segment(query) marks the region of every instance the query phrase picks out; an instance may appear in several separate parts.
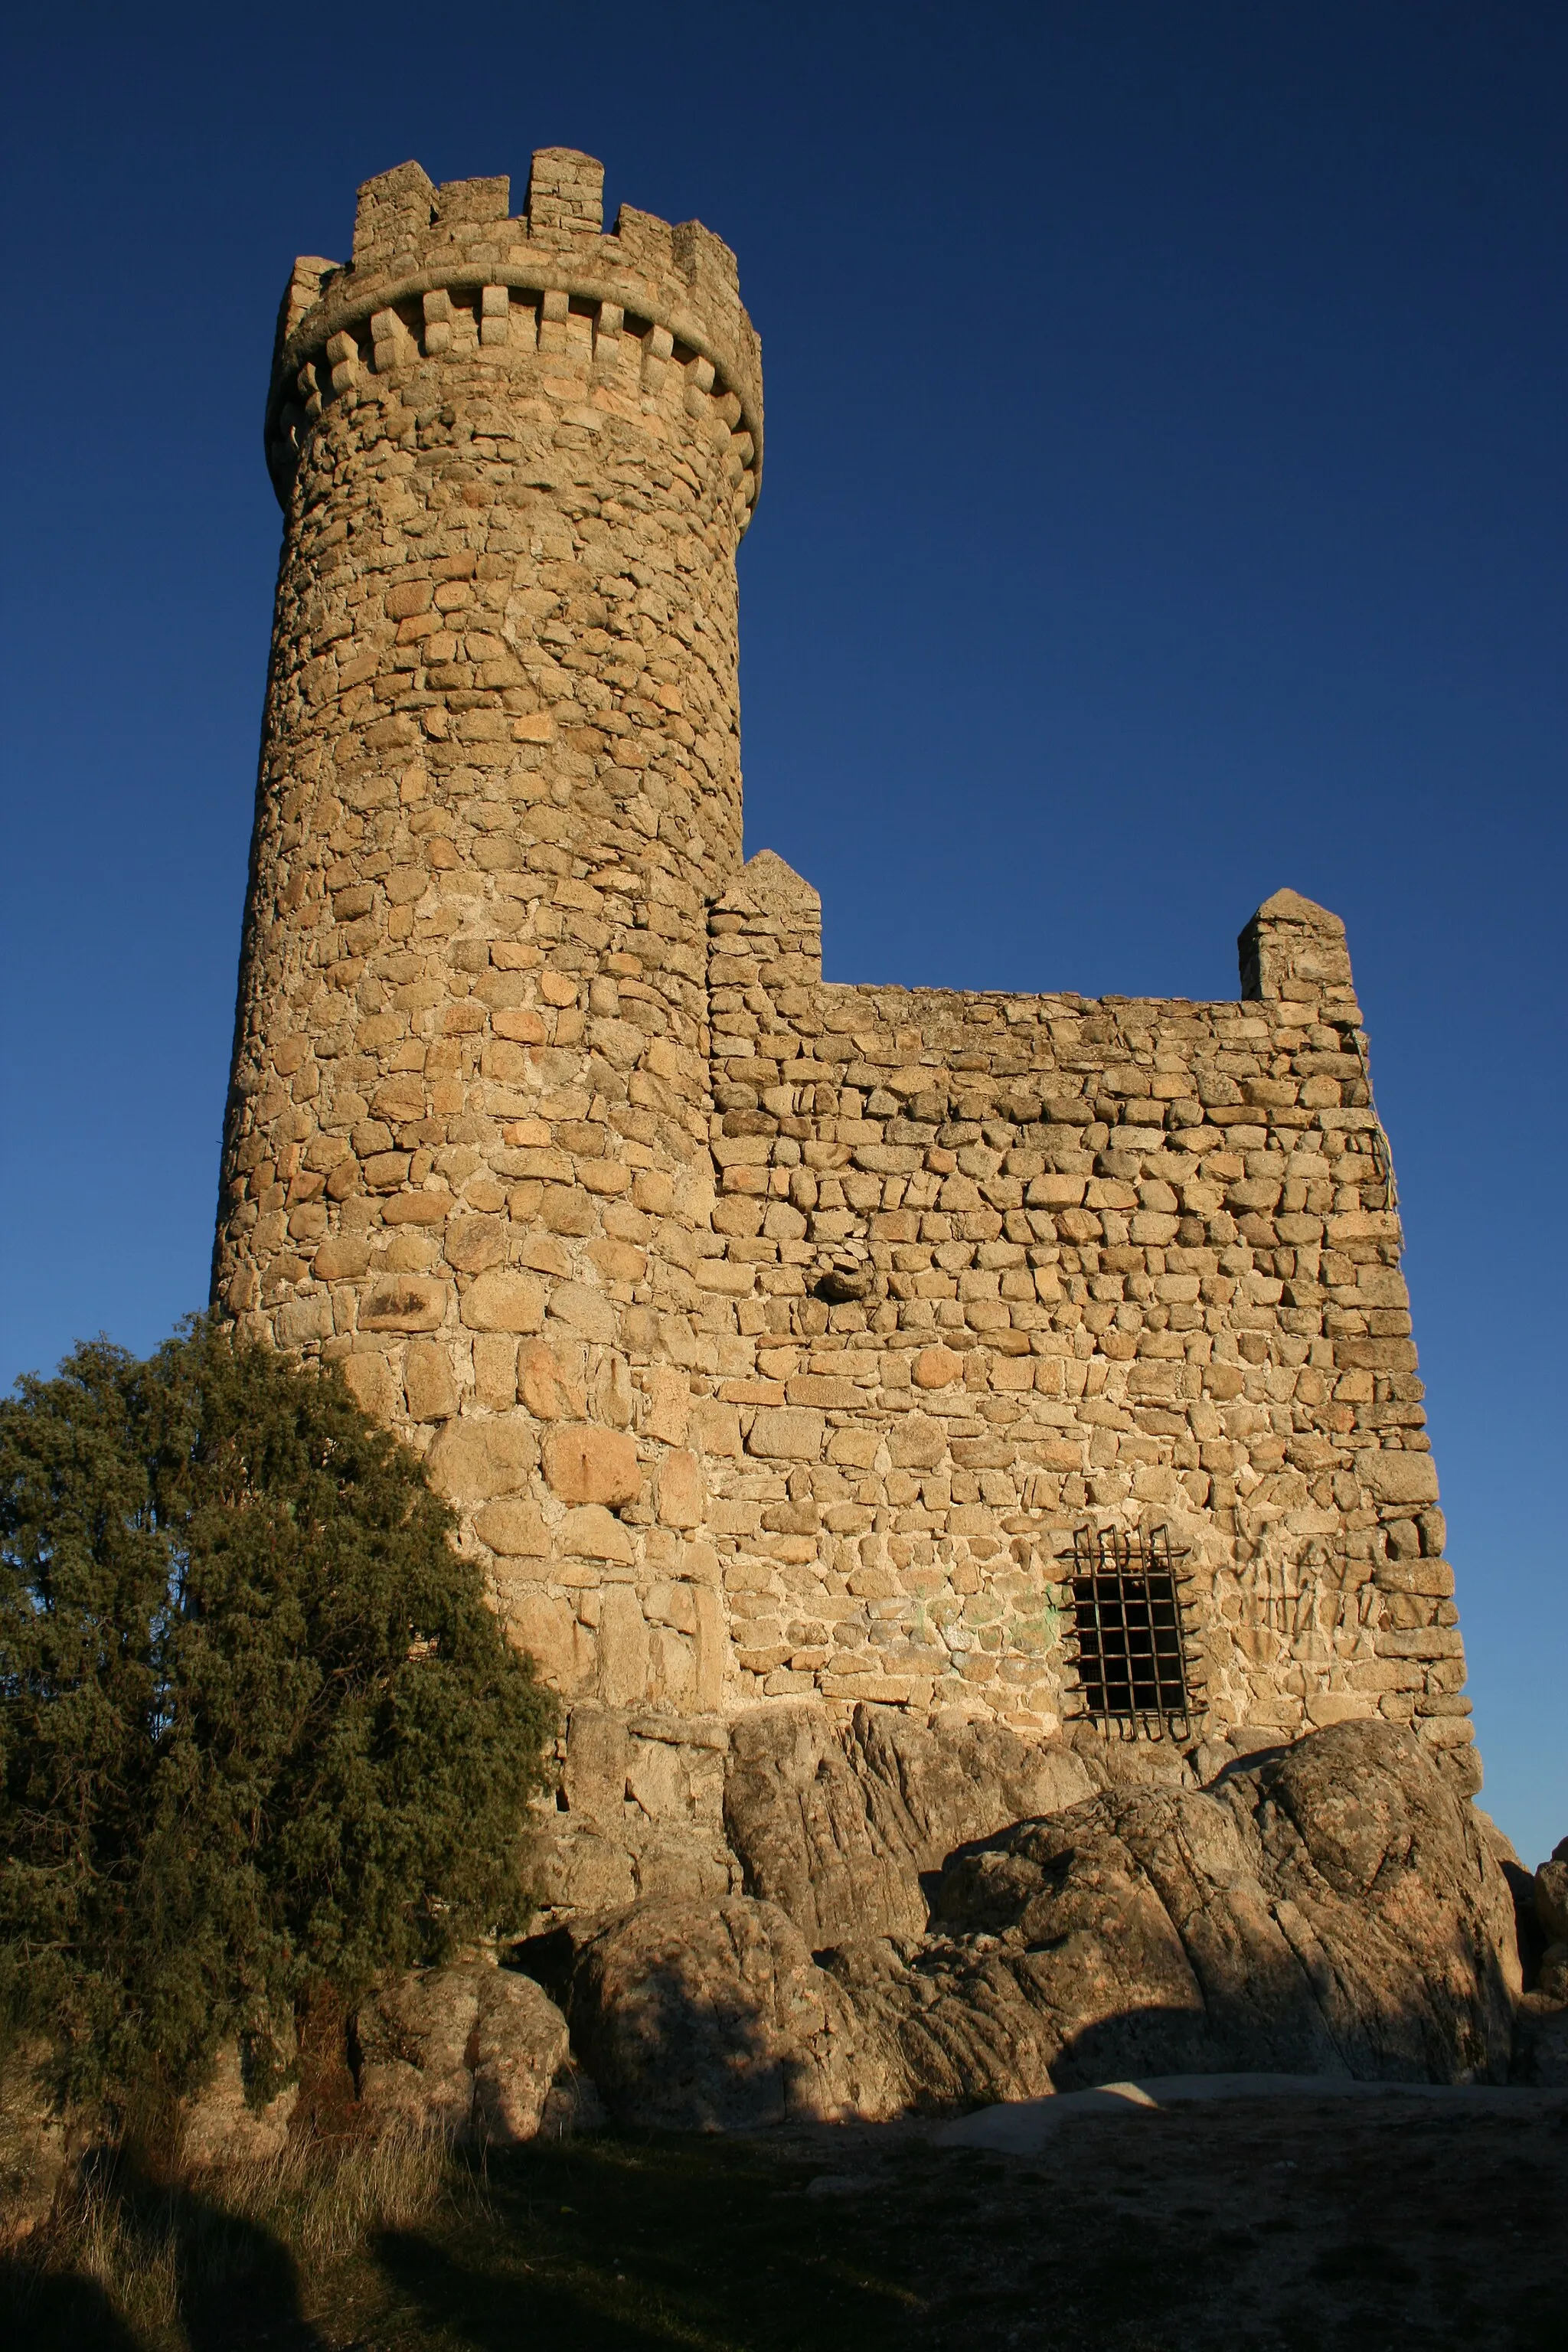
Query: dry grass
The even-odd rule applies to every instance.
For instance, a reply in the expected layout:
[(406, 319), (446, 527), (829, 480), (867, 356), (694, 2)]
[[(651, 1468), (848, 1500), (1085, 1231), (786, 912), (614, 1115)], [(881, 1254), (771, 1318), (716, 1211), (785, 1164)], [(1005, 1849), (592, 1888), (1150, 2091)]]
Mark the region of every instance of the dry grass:
[(444, 2206), (477, 2214), (484, 2208), (482, 2182), (438, 2142), (394, 2137), (378, 2141), (291, 2146), (279, 2156), (158, 2180), (128, 2151), (82, 2174), (58, 2202), (50, 2221), (10, 2264), (8, 2299), (24, 2341), (38, 2345), (133, 2344), (143, 2352), (186, 2352), (187, 2345), (211, 2340), (207, 2317), (247, 2302), (302, 2316), (303, 2283), (360, 2254), (379, 2231), (407, 2230), (433, 2220)]
[(370, 2232), (381, 2228), (405, 2228), (426, 2218), (461, 2189), (467, 2203), (476, 2180), (438, 2140), (393, 2136), (373, 2143), (349, 2142), (330, 2149), (293, 2147), (270, 2162), (235, 2167), (209, 2179), (225, 2215), (237, 2222), (269, 2230), (288, 2245), (298, 2261), (313, 2265), (332, 2262), (357, 2249)]

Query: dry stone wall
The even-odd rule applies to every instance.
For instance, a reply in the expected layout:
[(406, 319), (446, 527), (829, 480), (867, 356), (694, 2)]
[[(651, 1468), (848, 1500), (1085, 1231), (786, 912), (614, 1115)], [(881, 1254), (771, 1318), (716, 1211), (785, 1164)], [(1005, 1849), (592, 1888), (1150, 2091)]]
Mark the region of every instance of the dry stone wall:
[(279, 320), (266, 442), (285, 518), (215, 1263), (215, 1299), (247, 1330), (342, 1368), (360, 1400), (424, 1453), (511, 1632), (578, 1707), (564, 1777), (577, 1876), (608, 1900), (675, 1885), (706, 1899), (734, 1885), (719, 1811), (726, 1726), (742, 1707), (805, 1697), (1089, 1738), (1063, 1617), (1065, 1561), (1076, 1528), (1168, 1529), (1187, 1576), (1195, 1746), (1212, 1756), (1362, 1714), (1410, 1724), (1465, 1776), (1463, 1661), (1412, 1344), (1394, 1194), (1340, 923), (1289, 891), (1270, 898), (1241, 937), (1242, 1001), (1214, 1005), (825, 985), (817, 895), (766, 851), (742, 867), (734, 554), (757, 492), (762, 437), (760, 357), (728, 247), (625, 206), (606, 236), (593, 159), (556, 149), (536, 154), (521, 219), (501, 179), (435, 186), (409, 163), (362, 189), (351, 263), (297, 263)]
[(721, 1189), (703, 1283), (714, 1334), (751, 1337), (756, 1371), (715, 1391), (731, 1413), (709, 1481), (742, 1692), (989, 1711), (1044, 1737), (1080, 1706), (1063, 1633), (1073, 1529), (1163, 1527), (1184, 1555), (1201, 1729), (1215, 1743), (1286, 1736), (1360, 1715), (1412, 1724), (1441, 1751), (1469, 1741), (1460, 1638), (1413, 1344), (1387, 1147), (1373, 1103), (1342, 925), (1288, 890), (1264, 906), (1239, 941), (1245, 1000), (1215, 1004), (824, 985), (816, 892), (764, 854), (715, 905), (710, 919), (714, 1154)]

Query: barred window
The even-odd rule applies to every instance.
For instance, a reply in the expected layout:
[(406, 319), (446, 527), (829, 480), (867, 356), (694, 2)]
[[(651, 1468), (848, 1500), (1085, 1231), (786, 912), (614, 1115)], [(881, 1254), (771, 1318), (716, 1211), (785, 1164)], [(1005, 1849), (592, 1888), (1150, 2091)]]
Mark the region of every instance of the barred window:
[(1141, 1534), (1084, 1528), (1075, 1531), (1071, 1592), (1079, 1680), (1087, 1714), (1131, 1734), (1189, 1736), (1188, 1679), (1177, 1565), (1183, 1554), (1172, 1552), (1168, 1529), (1157, 1528)]

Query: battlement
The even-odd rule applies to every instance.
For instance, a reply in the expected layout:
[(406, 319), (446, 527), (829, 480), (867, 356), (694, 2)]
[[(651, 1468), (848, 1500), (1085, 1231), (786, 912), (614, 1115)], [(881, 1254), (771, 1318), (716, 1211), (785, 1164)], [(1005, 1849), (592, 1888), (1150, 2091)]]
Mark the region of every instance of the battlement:
[(523, 215), (509, 216), (510, 182), (504, 174), (435, 184), (417, 162), (405, 162), (359, 188), (352, 259), (345, 267), (313, 256), (297, 261), (282, 305), (266, 422), (267, 457), (280, 499), (286, 499), (301, 446), (328, 404), (377, 376), (473, 350), (496, 365), (510, 355), (565, 350), (567, 321), (574, 315), (588, 321), (595, 375), (632, 396), (654, 404), (673, 394), (708, 407), (732, 434), (737, 488), (749, 513), (760, 480), (763, 425), (760, 341), (740, 299), (737, 265), (731, 250), (698, 221), (673, 226), (624, 205), (610, 233), (603, 230), (603, 164), (575, 151), (551, 147), (534, 153)]
[(1291, 889), (1278, 891), (1261, 905), (1238, 937), (1237, 945), (1243, 999), (1262, 1002), (1279, 1002), (1315, 1009), (1317, 1018), (1340, 1026), (1352, 1027), (1360, 1024), (1343, 924), (1338, 917)]
[(539, 236), (552, 230), (571, 234), (600, 234), (603, 223), (603, 166), (595, 159), (567, 149), (548, 149), (534, 152), (526, 207), (532, 235)]

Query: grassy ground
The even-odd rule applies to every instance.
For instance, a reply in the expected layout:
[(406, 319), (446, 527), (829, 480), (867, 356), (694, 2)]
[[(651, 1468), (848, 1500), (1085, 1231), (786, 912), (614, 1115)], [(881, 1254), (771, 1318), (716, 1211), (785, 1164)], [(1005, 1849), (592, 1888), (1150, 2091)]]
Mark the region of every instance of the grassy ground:
[(241, 2352), (264, 2344), (286, 2352), (1562, 2352), (1568, 2344), (1568, 2109), (1458, 2119), (1413, 2103), (1282, 2102), (1073, 2121), (1028, 2162), (938, 2148), (914, 2133), (844, 2133), (742, 2141), (609, 2135), (532, 2148), (476, 2170), (423, 2151), (385, 2158), (373, 2179), (362, 2157), (305, 2160), (195, 2192), (121, 2187), (9, 2274), (8, 2341), (46, 2352)]

